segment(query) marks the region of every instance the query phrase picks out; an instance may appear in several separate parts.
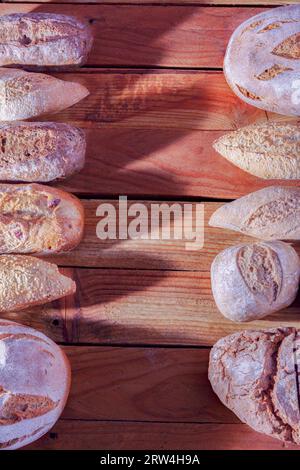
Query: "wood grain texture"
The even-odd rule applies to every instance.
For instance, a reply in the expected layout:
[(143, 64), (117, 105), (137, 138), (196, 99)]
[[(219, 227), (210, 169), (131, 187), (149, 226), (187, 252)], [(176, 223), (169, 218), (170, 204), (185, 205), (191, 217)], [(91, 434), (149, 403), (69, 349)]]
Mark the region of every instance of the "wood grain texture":
[(43, 11), (76, 15), (91, 25), (94, 33), (95, 40), (94, 45), (88, 60), (88, 65), (98, 66), (108, 65), (121, 66), (128, 65), (178, 67), (222, 67), (223, 57), (228, 40), (234, 29), (242, 22), (265, 9), (258, 8), (233, 8), (193, 6), (143, 6), (105, 5), (44, 4), (8, 3), (1, 4), (0, 13), (5, 14), (14, 12)]
[(42, 307), (30, 309), (16, 313), (5, 313), (1, 317), (23, 323), (43, 331), (56, 341), (75, 344), (82, 343), (98, 344), (159, 345), (185, 345), (210, 346), (223, 336), (243, 329), (272, 328), (279, 325), (300, 327), (299, 309), (300, 294), (291, 306), (264, 319), (249, 323), (241, 324), (229, 321), (219, 313), (212, 297), (209, 272), (154, 271), (94, 269), (69, 269), (66, 273), (74, 278), (77, 284), (77, 292), (75, 296), (70, 296)]
[(202, 450), (299, 450), (299, 447), (291, 445), (285, 447), (282, 442), (252, 431), (248, 426), (240, 424), (217, 424), (145, 423), (79, 421), (60, 420), (54, 428), (41, 439), (25, 449), (34, 450), (57, 450), (61, 449), (78, 450), (82, 449), (91, 450), (186, 450), (194, 449)]
[(68, 347), (63, 348), (70, 360), (73, 376), (71, 393), (62, 417), (66, 419), (82, 419), (160, 422), (201, 422), (238, 423), (239, 421), (234, 414), (224, 407), (213, 392), (207, 377), (208, 358), (209, 350), (176, 348), (145, 348), (91, 347), (82, 346), (78, 347)]

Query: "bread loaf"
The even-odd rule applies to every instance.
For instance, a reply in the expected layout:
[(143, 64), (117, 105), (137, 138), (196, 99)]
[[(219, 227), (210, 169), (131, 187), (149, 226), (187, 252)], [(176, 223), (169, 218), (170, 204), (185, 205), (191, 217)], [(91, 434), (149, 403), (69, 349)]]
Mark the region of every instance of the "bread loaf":
[(17, 65), (26, 66), (32, 68), (59, 67), (68, 68), (81, 65), (85, 63), (92, 44), (92, 36), (89, 27), (73, 17), (63, 15), (48, 13), (34, 13), (4, 15), (0, 17), (0, 66)]
[(26, 445), (36, 440), (46, 433), (56, 422), (63, 410), (67, 400), (70, 386), (70, 366), (64, 353), (57, 345), (43, 334), (33, 329), (10, 321), (0, 320), (0, 449), (16, 449)]
[(224, 63), (224, 71), (228, 84), (239, 97), (246, 102), (262, 109), (287, 115), (300, 115), (300, 86), (299, 81), (300, 65), (299, 61), (300, 55), (300, 5), (292, 5), (285, 7), (270, 9), (249, 19), (240, 25), (232, 35), (227, 48)]
[(266, 240), (300, 240), (300, 188), (274, 186), (262, 189), (240, 198), (232, 202), (225, 204), (215, 211), (209, 222), (210, 226), (225, 228), (240, 232), (244, 234)]
[(27, 307), (46, 303), (74, 293), (77, 289), (74, 281), (68, 277), (61, 274), (56, 265), (31, 256), (19, 255), (0, 255), (0, 312), (21, 310)]
[(58, 179), (65, 178), (82, 169), (85, 159), (85, 152), (86, 148), (85, 135), (83, 131), (70, 125), (61, 123), (41, 122), (8, 122), (0, 124), (0, 181), (8, 181), (49, 182)]
[(211, 269), (211, 282), (214, 299), (218, 308), (223, 315), (232, 321), (245, 322), (261, 318), (271, 313), (289, 306), (294, 300), (298, 291), (300, 272), (300, 261), (296, 252), (289, 244), (278, 241), (276, 242), (263, 242), (254, 244), (234, 246), (224, 250), (214, 259)]
[(36, 184), (22, 184), (18, 185), (0, 184), (0, 253), (32, 253), (45, 254), (71, 250), (80, 242), (83, 234), (84, 218), (82, 205), (76, 197), (58, 189)]
[(298, 123), (276, 122), (268, 121), (268, 122), (251, 125), (229, 133), (224, 135), (214, 142), (213, 147), (224, 157), (232, 163), (247, 172), (258, 177), (266, 179), (300, 179), (300, 127)]
[(45, 74), (27, 72), (19, 69), (1, 68), (0, 71), (0, 121), (10, 121), (26, 119), (41, 115), (47, 113), (55, 113), (75, 104), (89, 94), (87, 89), (79, 83), (64, 81)]
[(300, 425), (298, 373), (300, 365), (300, 332), (294, 328), (278, 328), (273, 330), (259, 331), (243, 331), (223, 338), (216, 343), (210, 352), (209, 371), (209, 379), (213, 389), (223, 404), (235, 413), (241, 421), (249, 425), (255, 430), (286, 442), (300, 444)]

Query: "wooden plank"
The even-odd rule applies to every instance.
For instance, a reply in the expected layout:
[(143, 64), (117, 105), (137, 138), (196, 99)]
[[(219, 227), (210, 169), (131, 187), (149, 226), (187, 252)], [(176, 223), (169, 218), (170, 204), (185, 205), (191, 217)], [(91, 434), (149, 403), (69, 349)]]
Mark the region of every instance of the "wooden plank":
[[(39, 0), (41, 1), (33, 0), (29, 3), (42, 3), (63, 4), (74, 3), (84, 4), (85, 2), (89, 4), (114, 4), (118, 5), (127, 4), (136, 4), (141, 5), (145, 4), (174, 5), (206, 5), (213, 6), (211, 5), (220, 6), (224, 5), (233, 6), (270, 6), (275, 6), (289, 4), (297, 4), (299, 0), (288, 0), (284, 1), (280, 0), (105, 0), (105, 3), (101, 0)], [(6, 0), (7, 3), (24, 3), (24, 0)]]
[(299, 186), (299, 181), (284, 181), (264, 180), (244, 172), (219, 155), (212, 147), (212, 142), (227, 131), (196, 131), (168, 129), (134, 129), (114, 128), (86, 129), (88, 142), (86, 164), (84, 169), (78, 174), (55, 185), (61, 188), (73, 192), (81, 196), (101, 197), (109, 195), (113, 196), (126, 195), (130, 197), (172, 198), (189, 197), (204, 197), (209, 198), (232, 199), (269, 185), (280, 184), (295, 186)]
[(277, 325), (300, 327), (299, 312), (300, 294), (291, 306), (264, 319), (244, 324), (234, 323), (224, 318), (216, 308), (211, 291), (209, 272), (141, 271), (137, 270), (79, 269), (67, 271), (77, 282), (77, 294), (43, 306), (16, 313), (3, 313), (2, 317), (26, 324), (43, 331), (56, 341), (68, 343), (114, 344), (149, 345), (187, 345), (210, 346), (223, 336), (243, 329), (272, 328)]
[(13, 3), (1, 4), (0, 14), (34, 11), (39, 12), (47, 11), (75, 15), (90, 23), (93, 29), (95, 38), (94, 46), (88, 61), (88, 65), (128, 65), (178, 67), (222, 67), (223, 57), (228, 40), (234, 29), (242, 22), (252, 16), (264, 10), (260, 8), (239, 8), (188, 6), (131, 6), (119, 5), (117, 9), (112, 5), (35, 4)]
[(76, 421), (60, 420), (54, 428), (42, 438), (26, 448), (34, 450), (58, 450), (62, 449), (75, 450), (170, 450), (230, 450), (300, 450), (297, 446), (285, 445), (280, 441), (251, 430), (248, 426), (240, 424), (214, 424), (142, 423), (85, 421)]
[(64, 348), (70, 360), (72, 371), (72, 385), (69, 399), (62, 418), (73, 419), (111, 420), (162, 422), (204, 422), (235, 423), (239, 422), (235, 415), (222, 405), (212, 390), (207, 375), (209, 350), (176, 348), (130, 348), (90, 347), (82, 346), (72, 347), (68, 346)]

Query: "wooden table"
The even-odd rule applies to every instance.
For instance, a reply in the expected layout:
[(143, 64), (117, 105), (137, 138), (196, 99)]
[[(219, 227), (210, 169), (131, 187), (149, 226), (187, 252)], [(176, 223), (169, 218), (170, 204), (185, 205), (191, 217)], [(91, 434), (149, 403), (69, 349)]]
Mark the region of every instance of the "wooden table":
[[(222, 405), (212, 391), (207, 378), (209, 348), (218, 338), (240, 329), (240, 325), (229, 322), (218, 313), (211, 294), (209, 269), (212, 259), (222, 249), (239, 242), (248, 241), (247, 237), (207, 226), (208, 217), (225, 199), (232, 199), (269, 184), (239, 170), (212, 151), (211, 142), (228, 130), (259, 120), (272, 119), (271, 115), (242, 103), (231, 91), (225, 82), (221, 68), (227, 42), (232, 32), (242, 21), (272, 5), (282, 4), (277, 0), (156, 0), (131, 0), (128, 5), (112, 0), (97, 4), (97, 0), (76, 4), (72, 1), (28, 4), (16, 1), (0, 5), (0, 13), (46, 11), (78, 15), (91, 24), (95, 35), (95, 43), (87, 65), (75, 73), (57, 74), (62, 78), (75, 80), (87, 86), (91, 93), (89, 97), (70, 109), (46, 119), (73, 123), (86, 129), (88, 140), (87, 162), (84, 171), (59, 186), (80, 196), (86, 209), (85, 239), (76, 250), (66, 255), (52, 258), (77, 281), (77, 295), (47, 305), (4, 317), (38, 328), (63, 346), (72, 364), (73, 383), (69, 400), (62, 417), (52, 431), (29, 448), (38, 449), (283, 449), (280, 442), (253, 432)], [(145, 241), (121, 240), (100, 242), (96, 236), (96, 208), (105, 198), (117, 205), (118, 195), (127, 195), (131, 200), (150, 201), (205, 202), (205, 244), (202, 250), (187, 252), (184, 241)], [(299, 326), (299, 297), (290, 308), (247, 327), (273, 327), (279, 324)]]

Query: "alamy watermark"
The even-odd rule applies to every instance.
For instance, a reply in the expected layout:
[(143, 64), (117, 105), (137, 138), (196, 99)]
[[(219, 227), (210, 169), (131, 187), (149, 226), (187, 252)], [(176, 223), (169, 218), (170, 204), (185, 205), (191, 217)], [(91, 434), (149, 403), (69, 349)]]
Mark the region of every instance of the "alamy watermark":
[(113, 203), (106, 202), (99, 205), (96, 211), (96, 216), (100, 218), (96, 228), (97, 237), (101, 240), (166, 240), (183, 240), (187, 250), (198, 250), (204, 247), (204, 203), (179, 203), (153, 202), (145, 203), (128, 201), (127, 196), (120, 196), (117, 208)]

